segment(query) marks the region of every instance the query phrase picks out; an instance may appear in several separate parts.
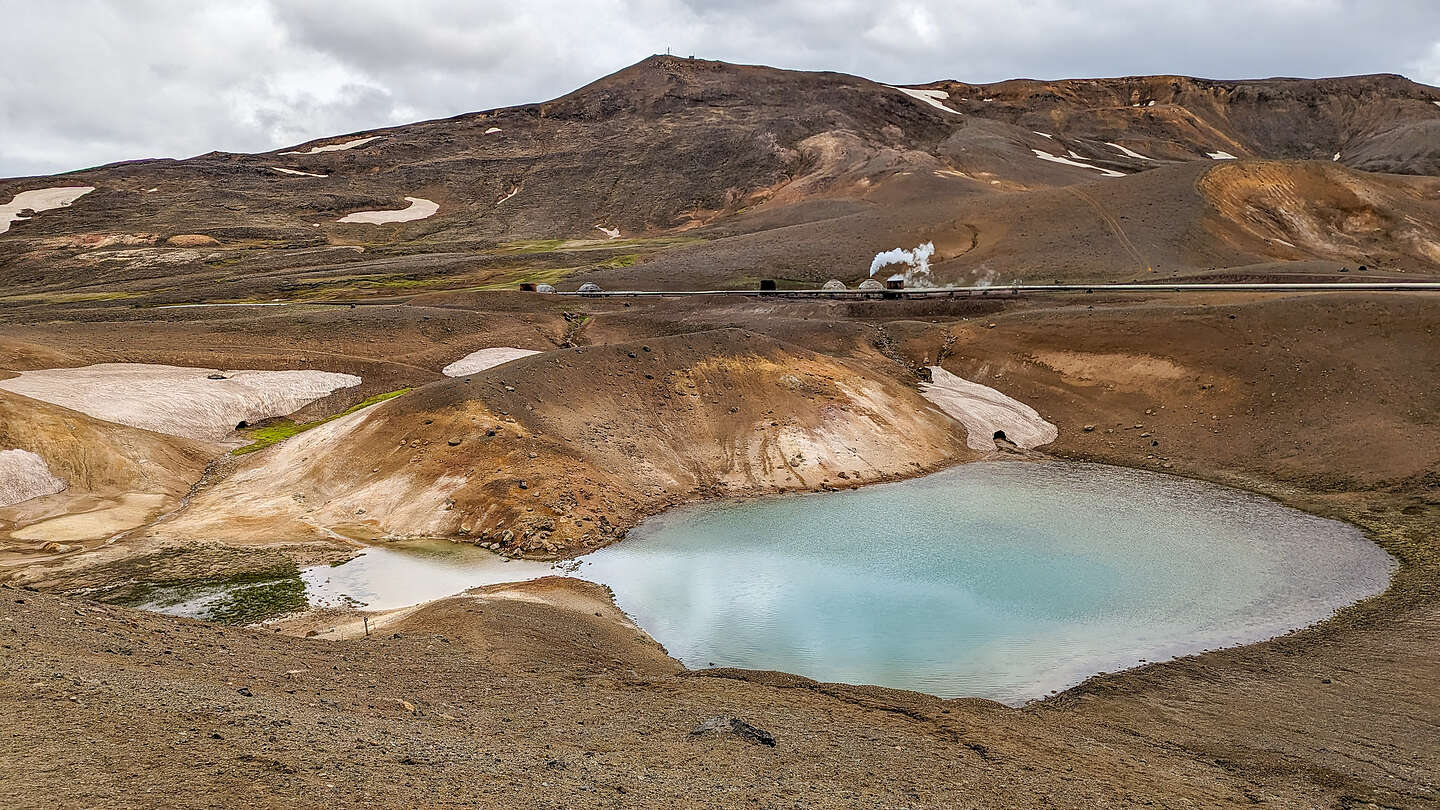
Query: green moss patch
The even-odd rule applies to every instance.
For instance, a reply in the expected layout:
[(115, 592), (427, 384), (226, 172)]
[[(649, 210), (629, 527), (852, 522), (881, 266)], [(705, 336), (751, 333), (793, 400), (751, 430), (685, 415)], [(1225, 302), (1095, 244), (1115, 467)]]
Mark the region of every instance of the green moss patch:
[(290, 565), (218, 578), (133, 583), (108, 589), (93, 595), (103, 602), (232, 625), (248, 625), (300, 610), (307, 606), (305, 585), (296, 566)]
[(374, 395), (339, 413), (310, 422), (298, 423), (288, 419), (280, 419), (266, 425), (250, 429), (248, 433), (251, 443), (232, 451), (232, 455), (242, 455), (260, 450), (280, 442), (293, 436), (368, 407), (410, 392), (411, 388), (403, 388), (398, 390)]

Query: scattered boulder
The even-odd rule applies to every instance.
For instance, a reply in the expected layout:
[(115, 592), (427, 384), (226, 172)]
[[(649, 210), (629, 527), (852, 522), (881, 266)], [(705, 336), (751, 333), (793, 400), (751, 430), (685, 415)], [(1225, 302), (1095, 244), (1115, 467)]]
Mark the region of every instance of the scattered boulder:
[(772, 747), (776, 747), (776, 739), (770, 732), (756, 727), (738, 718), (729, 716), (716, 716), (703, 721), (688, 734), (692, 738), (710, 735), (731, 734), (752, 743)]
[(169, 237), (166, 241), (166, 245), (173, 247), (193, 248), (218, 246), (222, 243), (218, 240), (211, 236), (200, 234), (180, 234)]

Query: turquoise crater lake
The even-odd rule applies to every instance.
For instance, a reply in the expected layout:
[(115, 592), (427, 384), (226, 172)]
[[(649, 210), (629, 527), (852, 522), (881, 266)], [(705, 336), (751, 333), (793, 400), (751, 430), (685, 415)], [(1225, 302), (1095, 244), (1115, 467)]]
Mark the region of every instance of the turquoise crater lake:
[(918, 479), (846, 491), (705, 504), (671, 510), (634, 528), (625, 541), (585, 557), (577, 575), (611, 586), (619, 605), (685, 665), (781, 670), (825, 681), (859, 683), (1020, 703), (1078, 683), (1093, 674), (1224, 646), (1258, 641), (1308, 625), (1387, 587), (1395, 561), (1353, 526), (1312, 516), (1253, 494), (1176, 477), (1094, 464), (997, 462), (964, 465)]
[[(479, 585), (562, 574), (610, 585), (620, 607), (686, 665), (780, 670), (818, 679), (910, 689), (948, 697), (984, 697), (1017, 705), (1078, 683), (1090, 675), (1224, 646), (1258, 641), (1309, 625), (1386, 587), (1396, 563), (1352, 525), (1308, 515), (1254, 494), (1168, 475), (1094, 464), (995, 462), (962, 465), (921, 478), (845, 491), (709, 503), (672, 509), (633, 528), (625, 541), (564, 564), (512, 561), (466, 544), (413, 540), (372, 546), (346, 564), (308, 568), (299, 575), (308, 603), (387, 610), (448, 596)], [(154, 609), (208, 616), (246, 596), (224, 589), (155, 604)]]

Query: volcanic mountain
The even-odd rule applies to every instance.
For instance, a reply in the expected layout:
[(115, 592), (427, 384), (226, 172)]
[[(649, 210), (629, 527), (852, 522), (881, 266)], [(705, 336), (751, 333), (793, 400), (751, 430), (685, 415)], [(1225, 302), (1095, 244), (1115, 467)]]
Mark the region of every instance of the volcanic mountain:
[(1436, 273), (1440, 253), (1440, 90), (1389, 75), (1310, 80), (1213, 81), (1174, 76), (891, 87), (853, 76), (654, 56), (552, 101), (345, 135), (261, 154), (211, 153), (184, 160), (141, 160), (53, 176), (0, 181), (0, 199), (43, 188), (94, 187), (63, 208), (19, 213), (0, 241), (0, 276), (5, 304), (89, 302), (96, 306), (265, 299), (345, 300), (542, 281), (642, 289), (752, 286), (759, 277), (810, 287), (833, 277), (856, 283), (877, 251), (932, 241), (935, 283), (1122, 280), (1171, 276), (1267, 277), (1279, 273)]

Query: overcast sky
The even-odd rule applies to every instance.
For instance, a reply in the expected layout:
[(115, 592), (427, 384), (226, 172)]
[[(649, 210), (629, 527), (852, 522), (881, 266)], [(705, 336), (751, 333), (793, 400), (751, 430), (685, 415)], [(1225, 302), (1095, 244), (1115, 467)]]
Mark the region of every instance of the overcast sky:
[(470, 0), (0, 0), (0, 176), (48, 173), (140, 157), (183, 157), (214, 150), (254, 152), (362, 129), (552, 98), (657, 52), (802, 69), (832, 69), (891, 83), (919, 83), (948, 78), (971, 81), (1174, 73), (1220, 78), (1397, 73), (1440, 86), (1440, 0), (916, 0), (634, 0), (492, 2)]

